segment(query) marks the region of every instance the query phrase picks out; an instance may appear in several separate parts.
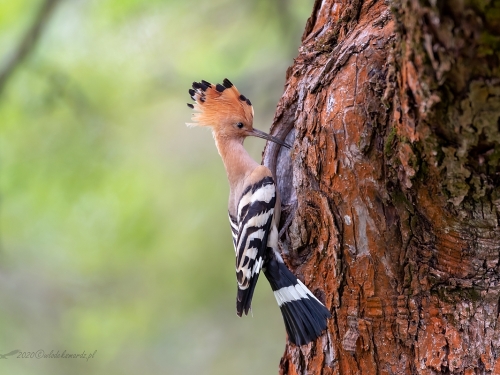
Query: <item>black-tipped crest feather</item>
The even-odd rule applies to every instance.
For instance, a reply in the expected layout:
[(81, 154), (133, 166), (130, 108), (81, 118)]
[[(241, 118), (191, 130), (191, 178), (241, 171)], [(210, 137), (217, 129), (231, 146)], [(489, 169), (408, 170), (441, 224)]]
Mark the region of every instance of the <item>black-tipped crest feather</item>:
[(208, 87), (207, 85), (203, 83), (193, 82), (192, 87), (195, 89), (199, 89), (203, 91), (204, 92), (208, 89), (209, 85)]
[[(204, 79), (199, 82), (193, 82), (192, 87), (189, 91), (190, 96), (196, 103), (194, 107), (195, 112), (192, 118), (193, 122), (189, 125), (213, 126), (217, 126), (224, 123), (229, 118), (233, 118), (236, 123), (252, 124), (253, 120), (253, 108), (241, 104), (240, 94), (236, 87), (225, 77), (222, 84), (212, 84)], [(244, 103), (250, 103), (244, 95)]]

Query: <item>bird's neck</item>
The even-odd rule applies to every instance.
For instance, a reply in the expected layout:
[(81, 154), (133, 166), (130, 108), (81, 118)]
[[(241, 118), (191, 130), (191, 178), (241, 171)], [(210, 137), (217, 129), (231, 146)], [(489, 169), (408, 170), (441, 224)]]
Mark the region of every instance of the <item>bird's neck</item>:
[(215, 134), (214, 136), (217, 148), (222, 159), (226, 170), (230, 186), (233, 188), (243, 181), (259, 164), (253, 160), (243, 146), (243, 139), (228, 138)]

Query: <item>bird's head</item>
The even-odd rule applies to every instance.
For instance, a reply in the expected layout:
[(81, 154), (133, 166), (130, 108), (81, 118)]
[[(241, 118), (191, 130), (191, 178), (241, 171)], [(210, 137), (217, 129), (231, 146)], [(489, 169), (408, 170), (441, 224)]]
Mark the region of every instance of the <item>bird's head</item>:
[(223, 80), (223, 84), (212, 84), (206, 81), (194, 82), (189, 92), (190, 96), (194, 100), (194, 104), (188, 103), (188, 106), (196, 111), (191, 118), (193, 122), (186, 125), (191, 126), (206, 126), (210, 127), (216, 136), (226, 138), (241, 140), (248, 136), (254, 136), (275, 142), (289, 148), (291, 147), (279, 139), (257, 129), (253, 128), (253, 120), (254, 112), (250, 100), (240, 93), (234, 85), (226, 78)]

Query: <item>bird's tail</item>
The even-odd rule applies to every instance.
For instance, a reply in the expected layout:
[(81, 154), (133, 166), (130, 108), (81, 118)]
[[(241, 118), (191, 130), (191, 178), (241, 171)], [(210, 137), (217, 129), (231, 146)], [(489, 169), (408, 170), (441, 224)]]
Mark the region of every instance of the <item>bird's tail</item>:
[(270, 283), (276, 299), (281, 310), (288, 335), (291, 342), (297, 345), (304, 345), (314, 340), (321, 335), (322, 331), (326, 329), (327, 325), (327, 319), (331, 317), (330, 312), (294, 274), (289, 270), (285, 264), (275, 259), (271, 259), (265, 266), (264, 273)]

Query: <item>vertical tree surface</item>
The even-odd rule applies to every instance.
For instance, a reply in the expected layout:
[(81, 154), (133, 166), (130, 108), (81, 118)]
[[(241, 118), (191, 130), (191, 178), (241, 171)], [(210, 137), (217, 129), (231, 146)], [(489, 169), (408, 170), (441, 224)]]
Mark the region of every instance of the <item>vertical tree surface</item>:
[(295, 145), (291, 151), (269, 144), (264, 154), (264, 163), (275, 169), (283, 203), (281, 243), (285, 261), (333, 313), (326, 334), (306, 347), (288, 344), (280, 365), (280, 374), (500, 374), (500, 224), (500, 1), (492, 1), (349, 1), (317, 0), (307, 23), (298, 57), (288, 71), (285, 91), (276, 112), (272, 134), (284, 136)]

